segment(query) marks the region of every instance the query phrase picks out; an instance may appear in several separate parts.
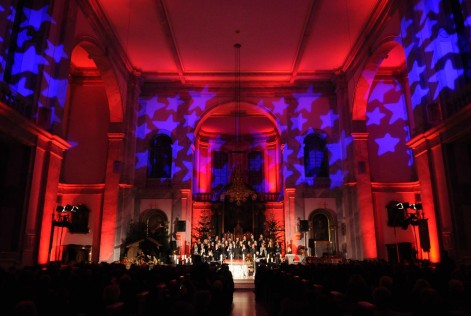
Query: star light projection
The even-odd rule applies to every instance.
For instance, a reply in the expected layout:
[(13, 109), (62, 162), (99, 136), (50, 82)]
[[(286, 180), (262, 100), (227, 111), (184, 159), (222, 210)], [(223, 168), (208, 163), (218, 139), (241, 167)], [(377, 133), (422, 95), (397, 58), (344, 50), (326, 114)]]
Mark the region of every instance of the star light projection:
[[(146, 169), (148, 161), (148, 145), (151, 137), (157, 133), (164, 132), (172, 137), (173, 143), (172, 147), (173, 161), (177, 162), (172, 167), (172, 176), (184, 181), (191, 181), (193, 174), (193, 156), (194, 130), (203, 112), (207, 111), (210, 101), (217, 95), (206, 86), (201, 91), (196, 90), (189, 91), (188, 95), (184, 94), (167, 97), (162, 97), (155, 95), (141, 100), (139, 112), (138, 126), (136, 134), (142, 145), (136, 155), (136, 169)], [(309, 86), (304, 93), (293, 93), (294, 98), (298, 101), (292, 104), (297, 114), (293, 117), (287, 113), (288, 109), (291, 105), (286, 101), (289, 96), (283, 96), (278, 99), (268, 100), (260, 99), (256, 106), (262, 108), (274, 115), (283, 136), (288, 130), (297, 131), (297, 135), (290, 135), (296, 140), (296, 144), (285, 144), (283, 155), (286, 161), (300, 161), (293, 164), (284, 164), (284, 178), (297, 185), (301, 184), (314, 185), (316, 181), (315, 177), (306, 178), (304, 174), (303, 153), (304, 140), (307, 125), (312, 126), (312, 113), (319, 113), (314, 115), (319, 121), (318, 130), (331, 130), (340, 116), (332, 110), (325, 107), (317, 107), (315, 103), (323, 97), (314, 91), (313, 86)], [(342, 146), (349, 146), (351, 139), (343, 134), (342, 139), (327, 144), (326, 152), (331, 172), (331, 187), (334, 188), (342, 185), (344, 175), (341, 171), (341, 162), (346, 156), (346, 152)], [(262, 163), (267, 164), (267, 170), (274, 170), (276, 158), (275, 154), (267, 151), (263, 160), (256, 162), (251, 162), (253, 168), (258, 167), (262, 168)], [(212, 145), (212, 151), (217, 151), (224, 147), (224, 142), (221, 138)], [(263, 179), (264, 183), (254, 185), (267, 188), (271, 185)], [(219, 167), (225, 169), (228, 165)]]
[(388, 152), (394, 153), (396, 145), (399, 143), (400, 139), (395, 137), (393, 137), (388, 133), (386, 133), (384, 137), (379, 138), (375, 139), (375, 141), (378, 145), (379, 147), (378, 152), (378, 156), (380, 156)]
[(48, 13), (49, 8), (47, 4), (45, 6), (37, 10), (30, 9), (25, 7), (23, 12), (25, 17), (25, 19), (20, 25), (21, 28), (31, 27), (37, 32), (38, 32), (43, 23), (48, 22), (55, 24), (55, 22), (52, 18)]
[(288, 108), (289, 104), (285, 102), (285, 98), (283, 97), (278, 101), (274, 101), (273, 104), (273, 113), (278, 115), (282, 116), (285, 114), (285, 110)]
[[(410, 138), (408, 122), (407, 107), (401, 82), (396, 79), (389, 79), (387, 80), (378, 80), (374, 82), (370, 95), (366, 111), (367, 120), (366, 124), (369, 137), (370, 167), (373, 178), (378, 181), (408, 181), (412, 172), (413, 161), (414, 163), (412, 152), (405, 144)], [(383, 168), (386, 165), (395, 165), (394, 169)]]
[[(165, 133), (171, 136), (172, 142), (172, 177), (175, 177), (182, 181), (190, 181), (193, 173), (192, 160), (193, 151), (191, 145), (194, 141), (193, 131), (200, 117), (197, 112), (202, 112), (206, 110), (207, 102), (213, 98), (215, 94), (209, 91), (207, 86), (200, 91), (188, 91), (190, 98), (182, 97), (179, 93), (174, 96), (165, 97), (153, 96), (140, 102), (141, 106), (138, 113), (138, 125), (136, 133), (137, 138), (141, 141), (141, 146), (142, 150), (136, 153), (136, 169), (146, 169), (148, 164), (148, 146), (151, 137), (158, 133)], [(184, 120), (181, 120), (181, 113), (190, 113), (183, 115)], [(180, 132), (181, 130), (190, 131), (184, 133)]]
[[(38, 103), (38, 107), (46, 106), (52, 106), (51, 111), (51, 123), (55, 122), (60, 123), (61, 118), (58, 113), (62, 113), (53, 107), (56, 106), (63, 108), (65, 104), (68, 80), (65, 75), (61, 78), (55, 77), (50, 73), (50, 69), (57, 69), (61, 68), (60, 63), (69, 63), (69, 56), (64, 50), (64, 45), (61, 43), (54, 43), (50, 40), (47, 40), (47, 48), (41, 50), (43, 46), (35, 40), (41, 38), (44, 32), (51, 32), (57, 24), (49, 13), (49, 6), (45, 5), (39, 8), (23, 7), (22, 14), (17, 17), (15, 8), (11, 6), (8, 9), (2, 6), (0, 12), (5, 12), (12, 25), (16, 24), (20, 26), (16, 30), (10, 29), (11, 38), (16, 38), (16, 45), (10, 45), (8, 49), (16, 49), (13, 53), (13, 60), (7, 61), (5, 56), (0, 56), (0, 61), (3, 76), (8, 61), (10, 64), (10, 86), (21, 95), (27, 97), (33, 94), (35, 83), (42, 76), (44, 79), (44, 86), (41, 92), (42, 98)], [(15, 21), (16, 17), (20, 21)]]
[(67, 60), (68, 59), (68, 55), (64, 52), (64, 45), (58, 45), (56, 46), (48, 40), (47, 39), (48, 47), (45, 51), (45, 54), (48, 56), (52, 57), (56, 63), (58, 63), (63, 59)]
[[(409, 79), (413, 110), (428, 103), (429, 98), (438, 98), (443, 92), (456, 90), (462, 77), (466, 75), (460, 63), (461, 53), (459, 45), (459, 35), (454, 28), (443, 29), (443, 22), (438, 20), (444, 1), (419, 2), (413, 15), (418, 16), (419, 29), (414, 27), (413, 18), (404, 17), (401, 22), (402, 37), (408, 64), (412, 65), (409, 70)], [(44, 26), (55, 27), (55, 22), (48, 12), (48, 5), (38, 8), (24, 8), (16, 35), (17, 43), (11, 72), (12, 76), (11, 81), (13, 87), (26, 97), (33, 93), (30, 76), (39, 74), (39, 69), (45, 69), (43, 73), (45, 85), (41, 92), (45, 99), (50, 99), (50, 103), (63, 107), (65, 103), (65, 94), (66, 78), (55, 78), (46, 69), (60, 68), (55, 66), (69, 61), (69, 56), (64, 50), (63, 44), (48, 40), (45, 50), (40, 52), (34, 42), (36, 35)], [(200, 115), (207, 109), (207, 104), (217, 95), (206, 86), (202, 90), (188, 91), (189, 96), (178, 95), (161, 98), (154, 96), (145, 102), (145, 107), (141, 107), (139, 114), (141, 120), (137, 132), (138, 139), (145, 141), (152, 132), (166, 130), (171, 133), (180, 128), (184, 128), (185, 132), (176, 136), (178, 147), (174, 153), (182, 158), (183, 164), (179, 166), (182, 179), (189, 179), (192, 150), (188, 145), (194, 142), (193, 128), (197, 123)], [(292, 103), (294, 116), (288, 118), (287, 113), (291, 105), (287, 100), (292, 96), (286, 95), (274, 100), (260, 100), (259, 105), (265, 107), (274, 114), (283, 134), (293, 130), (301, 135), (309, 125), (313, 125), (309, 116), (316, 108), (316, 101), (322, 96), (314, 91), (313, 86), (309, 86), (306, 91), (293, 93), (296, 102)], [(373, 106), (366, 113), (368, 127), (400, 124), (407, 120), (406, 112), (398, 112), (395, 103), (389, 103), (383, 107)], [(407, 140), (408, 131), (403, 131), (402, 136), (391, 131), (378, 136), (375, 141), (378, 155), (382, 156), (391, 153)], [(339, 115), (330, 109), (324, 112), (316, 114), (320, 122), (318, 128), (322, 130), (334, 128)], [(335, 142), (329, 138), (328, 153), (330, 168), (346, 157), (335, 147), (345, 143), (345, 138)], [(303, 143), (299, 138), (297, 146), (285, 146), (286, 161), (299, 161)], [(301, 164), (286, 167), (285, 178), (296, 177), (295, 183), (308, 183), (312, 180), (302, 179)], [(13, 8), (7, 8), (0, 5), (0, 11), (12, 21), (16, 15)], [(144, 152), (136, 153), (137, 167), (141, 168), (145, 166)], [(422, 73), (430, 74), (430, 82), (424, 82), (420, 75)], [(57, 111), (53, 109), (53, 120), (57, 122), (61, 119)], [(422, 60), (420, 52), (425, 53), (425, 57), (433, 62), (429, 65)], [(5, 56), (0, 56), (0, 62), (3, 72), (6, 64)], [(463, 23), (466, 28), (471, 26), (471, 20), (468, 16)], [(332, 178), (338, 179), (336, 170), (331, 170)], [(177, 112), (186, 114), (180, 119)], [(444, 19), (453, 19), (452, 15)], [(48, 103), (43, 99), (41, 104)]]
[[(455, 18), (454, 14), (463, 14), (459, 12), (454, 12), (450, 2), (442, 0), (435, 1), (421, 1), (416, 4), (413, 11), (408, 16), (404, 16), (401, 20), (401, 30), (402, 40), (405, 50), (407, 62), (410, 66), (409, 71), (409, 82), (411, 89), (412, 108), (414, 110), (436, 100), (442, 93), (453, 92), (458, 86), (460, 82), (465, 82), (466, 73), (462, 65), (464, 57), (470, 50), (469, 39), (460, 44), (458, 30), (462, 27), (469, 25), (469, 17), (465, 20), (463, 26), (459, 25), (459, 19)], [(427, 82), (420, 77), (423, 72), (431, 79)], [(442, 14), (451, 10), (451, 15)], [(452, 112), (456, 109), (444, 109)], [(444, 25), (455, 26), (443, 28)], [(417, 19), (415, 25), (413, 19)], [(431, 60), (427, 63), (423, 60)]]
[(308, 91), (304, 93), (294, 93), (293, 95), (297, 100), (298, 104), (295, 110), (296, 113), (299, 112), (304, 109), (305, 111), (310, 112), (311, 112), (312, 108), (312, 104), (317, 100), (319, 96), (313, 93), (313, 85), (309, 86)]

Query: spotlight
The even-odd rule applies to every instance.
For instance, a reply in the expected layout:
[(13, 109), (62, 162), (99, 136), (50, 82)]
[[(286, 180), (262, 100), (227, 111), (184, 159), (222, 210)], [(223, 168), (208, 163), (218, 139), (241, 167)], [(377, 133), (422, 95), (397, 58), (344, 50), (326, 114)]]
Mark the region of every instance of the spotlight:
[(409, 208), (409, 204), (408, 202), (405, 202), (401, 203), (397, 203), (396, 205), (397, 209), (401, 210)]
[(421, 203), (416, 203), (418, 204), (414, 204), (410, 205), (410, 208), (416, 210), (422, 210), (423, 208)]

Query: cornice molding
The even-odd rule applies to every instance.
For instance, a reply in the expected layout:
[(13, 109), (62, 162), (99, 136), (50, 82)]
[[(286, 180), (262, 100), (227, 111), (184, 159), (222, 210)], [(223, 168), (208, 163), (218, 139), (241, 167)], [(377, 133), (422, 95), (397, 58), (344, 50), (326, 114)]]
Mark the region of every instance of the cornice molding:
[(438, 145), (442, 143), (448, 143), (459, 139), (465, 135), (471, 135), (471, 125), (468, 123), (471, 119), (471, 104), (470, 104), (464, 108), (436, 126), (416, 136), (406, 143), (406, 145), (413, 149), (417, 154), (424, 150)]
[[(66, 140), (43, 129), (34, 122), (26, 118), (13, 109), (1, 102), (0, 103), (0, 124), (2, 127), (0, 130), (12, 138), (21, 142), (29, 146), (36, 146), (56, 152), (63, 152), (72, 146)], [(53, 148), (46, 148), (51, 144)]]
[(368, 21), (364, 28), (360, 34), (351, 51), (348, 55), (345, 62), (341, 68), (345, 72), (350, 72), (354, 73), (366, 60), (365, 56), (371, 55), (376, 40), (378, 40), (379, 36), (384, 29), (386, 23), (390, 18), (398, 7), (398, 0), (380, 0), (374, 9), (372, 17)]

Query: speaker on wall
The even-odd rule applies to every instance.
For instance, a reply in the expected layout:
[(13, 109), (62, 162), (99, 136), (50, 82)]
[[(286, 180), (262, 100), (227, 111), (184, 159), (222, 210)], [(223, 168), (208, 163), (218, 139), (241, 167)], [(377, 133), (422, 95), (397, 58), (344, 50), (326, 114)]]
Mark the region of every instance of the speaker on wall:
[(313, 248), (315, 248), (315, 244), (314, 239), (310, 238), (308, 241), (308, 244), (309, 248), (315, 249)]
[(185, 232), (186, 230), (186, 221), (182, 220), (178, 220), (176, 224), (176, 231), (179, 232)]
[(402, 227), (404, 223), (406, 214), (406, 210), (403, 208), (399, 208), (397, 205), (401, 204), (397, 201), (392, 201), (386, 206), (387, 210), (388, 218), (387, 225), (391, 227)]
[(309, 221), (307, 220), (300, 220), (300, 230), (301, 232), (305, 232), (309, 231)]
[(430, 242), (428, 224), (428, 220), (426, 219), (420, 219), (418, 220), (419, 238), (422, 250), (426, 252), (430, 252)]

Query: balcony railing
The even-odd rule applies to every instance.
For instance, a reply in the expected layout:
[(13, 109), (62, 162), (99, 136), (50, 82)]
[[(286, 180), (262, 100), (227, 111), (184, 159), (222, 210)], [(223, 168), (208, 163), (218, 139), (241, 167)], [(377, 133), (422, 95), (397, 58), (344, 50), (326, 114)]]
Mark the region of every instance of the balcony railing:
[(29, 99), (22, 96), (7, 84), (3, 82), (0, 82), (0, 101), (6, 105), (12, 108), (25, 117), (29, 119), (34, 119), (34, 111), (32, 103)]
[[(281, 193), (277, 192), (257, 192), (257, 201), (268, 202), (276, 202), (281, 201), (283, 197), (282, 197)], [(209, 202), (220, 201), (220, 193), (212, 192), (208, 193), (194, 193), (193, 198), (194, 201), (201, 202)]]

